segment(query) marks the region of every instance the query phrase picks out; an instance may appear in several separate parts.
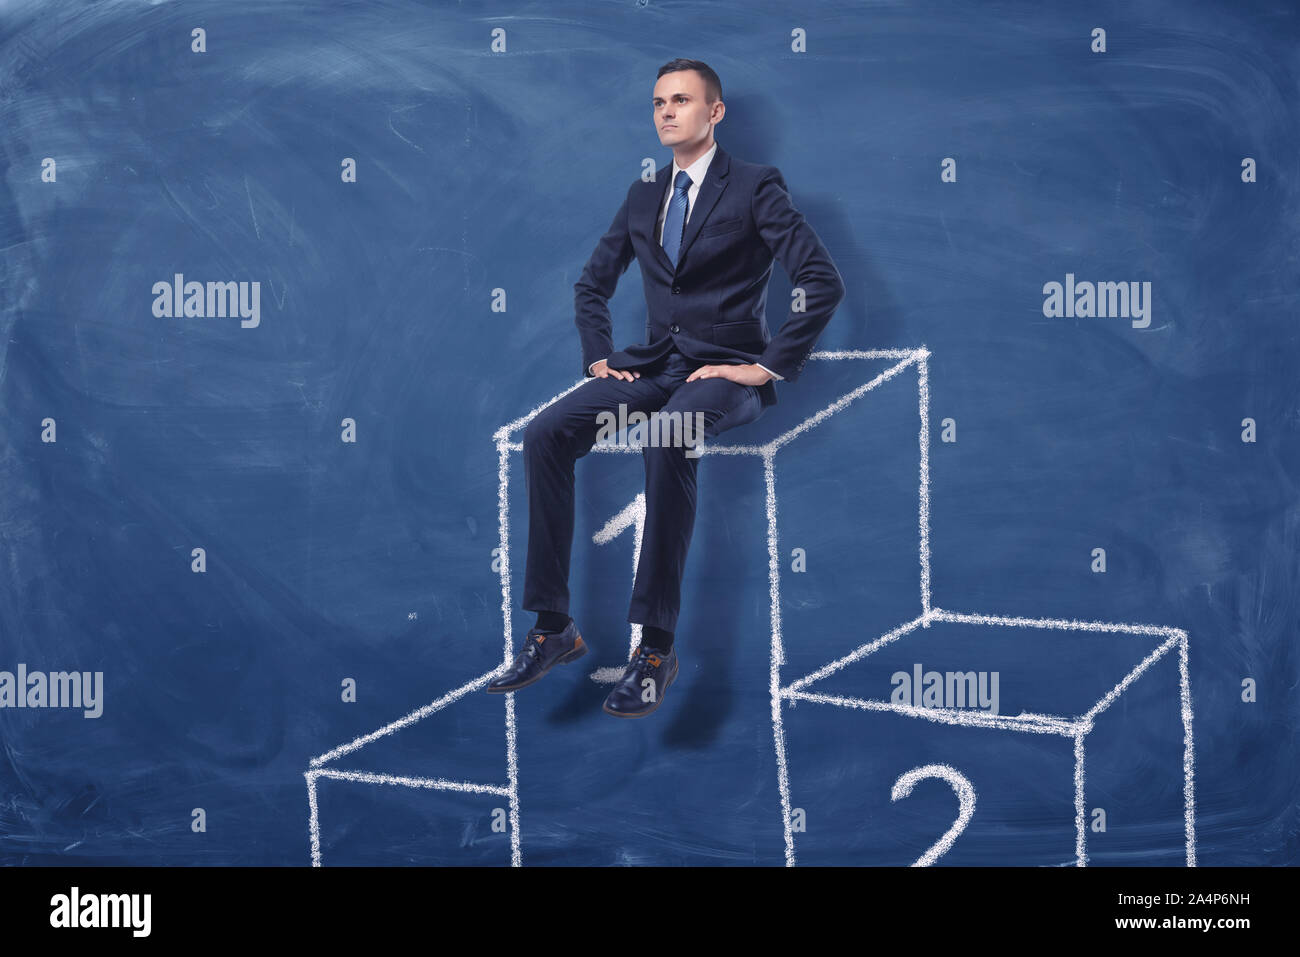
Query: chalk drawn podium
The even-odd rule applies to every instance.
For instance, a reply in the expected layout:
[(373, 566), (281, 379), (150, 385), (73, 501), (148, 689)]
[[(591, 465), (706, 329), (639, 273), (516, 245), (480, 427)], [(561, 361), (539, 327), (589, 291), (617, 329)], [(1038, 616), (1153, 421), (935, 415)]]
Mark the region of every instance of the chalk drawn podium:
[[(767, 599), (740, 632), (762, 634), (766, 644), (762, 672), (736, 679), (767, 698), (744, 719), (770, 722), (771, 747), (762, 772), (769, 782), (762, 826), (752, 822), (751, 841), (771, 851), (755, 863), (968, 864), (1195, 864), (1192, 719), (1186, 631), (1162, 626), (954, 612), (931, 604), (928, 349), (817, 352), (800, 384), (821, 381), (836, 397), (807, 414), (806, 392), (789, 394), (742, 434), (765, 436), (756, 444), (736, 444), (730, 432), (704, 443), (704, 456), (732, 456), (750, 470), (764, 507), (753, 545), (766, 541)], [(390, 845), (367, 863), (420, 859), (451, 863), (522, 865), (529, 834), (548, 830), (545, 821), (524, 817), (517, 695), (488, 696), (481, 689), (500, 671), (498, 665), (401, 718), (311, 759), (306, 777), (312, 865), (323, 865), (322, 827), (364, 832), (367, 800), (388, 789), (418, 789), (424, 801), (474, 806), (476, 814), (501, 817), (499, 841), (452, 840), (409, 857)], [(542, 410), (587, 379), (496, 431), (503, 663), (515, 656), (510, 492), (512, 464), (522, 465), (522, 430)], [(398, 733), (455, 717), (446, 749), (428, 748), (418, 774), (357, 760)], [(596, 547), (632, 538), (632, 575), (640, 547), (645, 501), (637, 494), (595, 531)], [(998, 674), (999, 707), (974, 706), (980, 677)], [(791, 549), (798, 547), (819, 563), (817, 576), (790, 572)], [(621, 662), (597, 661), (590, 680), (608, 685), (621, 673)], [(896, 690), (902, 673), (917, 677), (917, 698), (900, 703)], [(591, 452), (642, 457), (636, 445), (598, 443)], [(853, 471), (843, 451), (860, 446), (866, 467)], [(669, 707), (691, 693), (678, 678)], [(629, 625), (628, 658), (639, 639), (640, 625)], [(948, 693), (944, 701), (928, 701), (921, 687)], [(906, 540), (911, 560), (898, 561), (898, 543)], [(323, 809), (325, 791), (346, 803)], [(433, 831), (412, 835), (411, 843), (435, 840)], [(693, 656), (707, 636), (691, 634)]]

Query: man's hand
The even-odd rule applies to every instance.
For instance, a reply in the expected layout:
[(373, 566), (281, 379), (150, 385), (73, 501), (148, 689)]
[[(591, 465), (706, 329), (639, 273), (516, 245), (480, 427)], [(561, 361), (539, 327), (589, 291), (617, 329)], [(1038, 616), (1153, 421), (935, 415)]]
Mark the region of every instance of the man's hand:
[(613, 377), (631, 381), (635, 378), (640, 378), (640, 372), (633, 370), (621, 370), (608, 367), (606, 360), (602, 359), (595, 363), (592, 368), (593, 376), (602, 378), (609, 377)]
[(697, 379), (708, 378), (725, 378), (743, 385), (752, 386), (761, 386), (774, 378), (758, 364), (721, 364), (719, 365), (705, 365), (693, 371), (685, 381), (689, 382)]

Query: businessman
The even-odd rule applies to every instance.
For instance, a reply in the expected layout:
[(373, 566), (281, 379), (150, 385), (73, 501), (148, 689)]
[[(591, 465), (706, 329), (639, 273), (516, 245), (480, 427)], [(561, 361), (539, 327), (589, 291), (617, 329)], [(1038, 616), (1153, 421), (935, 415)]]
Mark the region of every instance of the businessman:
[[(658, 169), (653, 182), (635, 181), (574, 287), (584, 375), (593, 380), (546, 407), (527, 424), (523, 447), (529, 514), (527, 555), (522, 607), (538, 614), (520, 653), (486, 689), (492, 693), (512, 692), (540, 680), (554, 665), (576, 660), (588, 650), (569, 611), (568, 579), (574, 526), (574, 462), (589, 453), (601, 428), (601, 414), (619, 410), (703, 423), (705, 439), (750, 422), (777, 401), (774, 379), (793, 383), (846, 291), (839, 273), (816, 234), (793, 205), (779, 169), (733, 158), (715, 142), (714, 129), (726, 113), (719, 78), (706, 63), (680, 58), (661, 66), (653, 93), (653, 117), (661, 143), (673, 149), (673, 162)], [(639, 718), (657, 709), (679, 670), (674, 638), (680, 602), (680, 588), (696, 512), (698, 454), (682, 443), (661, 442), (642, 445), (646, 479), (644, 532), (627, 621), (643, 625), (640, 646), (603, 705), (607, 714)], [(648, 311), (644, 342), (615, 352), (608, 301), (634, 256), (640, 265)], [(773, 338), (765, 323), (767, 288), (775, 256), (802, 294)]]

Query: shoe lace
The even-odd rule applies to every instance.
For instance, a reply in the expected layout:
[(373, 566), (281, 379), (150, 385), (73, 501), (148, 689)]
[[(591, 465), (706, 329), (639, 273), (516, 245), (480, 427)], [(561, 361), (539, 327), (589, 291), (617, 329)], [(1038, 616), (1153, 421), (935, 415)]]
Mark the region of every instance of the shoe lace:
[(540, 658), (541, 654), (541, 644), (542, 636), (535, 633), (530, 633), (527, 638), (523, 649), (521, 653), (521, 658), (526, 658), (535, 660)]
[(662, 664), (664, 657), (639, 645), (631, 666), (642, 676), (648, 675), (655, 668)]

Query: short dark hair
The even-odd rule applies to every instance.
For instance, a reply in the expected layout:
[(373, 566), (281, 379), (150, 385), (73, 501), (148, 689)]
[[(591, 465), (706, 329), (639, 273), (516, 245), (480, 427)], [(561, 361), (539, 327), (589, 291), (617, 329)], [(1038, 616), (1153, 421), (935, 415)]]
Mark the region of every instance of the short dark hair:
[(663, 65), (658, 71), (657, 79), (668, 73), (687, 70), (696, 70), (704, 80), (706, 95), (706, 103), (712, 104), (722, 99), (722, 92), (720, 79), (714, 70), (702, 61), (684, 58), (677, 58)]

